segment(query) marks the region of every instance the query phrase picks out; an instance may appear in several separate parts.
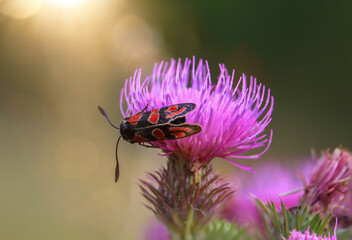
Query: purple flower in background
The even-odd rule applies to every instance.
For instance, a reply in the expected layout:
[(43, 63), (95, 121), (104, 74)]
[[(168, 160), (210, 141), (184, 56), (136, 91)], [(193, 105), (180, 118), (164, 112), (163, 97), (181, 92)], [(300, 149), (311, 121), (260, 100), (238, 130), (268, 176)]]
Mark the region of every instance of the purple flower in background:
[(311, 205), (314, 212), (320, 212), (323, 214), (327, 214), (341, 207), (348, 193), (350, 185), (352, 181), (352, 154), (349, 152), (341, 148), (336, 148), (331, 154), (328, 150), (324, 151), (314, 167), (307, 186), (306, 186), (304, 195), (302, 201)]
[(228, 220), (247, 225), (253, 223), (260, 225), (261, 221), (254, 202), (254, 197), (258, 198), (265, 203), (269, 201), (273, 201), (279, 210), (281, 207), (281, 199), (287, 208), (290, 208), (298, 206), (299, 200), (303, 193), (303, 191), (297, 192), (283, 196), (279, 196), (281, 194), (302, 188), (303, 184), (299, 176), (299, 170), (278, 162), (272, 162), (256, 167), (256, 173), (249, 175), (248, 173), (244, 172), (234, 175), (233, 182), (237, 185), (233, 187), (235, 191), (231, 199), (227, 200), (221, 214)]
[(148, 240), (170, 240), (169, 233), (167, 227), (160, 222), (156, 220), (152, 220), (148, 226), (143, 237), (143, 239)]
[[(164, 62), (155, 65), (152, 75), (148, 76), (143, 82), (141, 78), (141, 70), (136, 71), (133, 77), (126, 80), (125, 86), (122, 90), (120, 104), (121, 111), (124, 117), (130, 116), (141, 110), (148, 104), (146, 111), (170, 105), (182, 103), (196, 103), (196, 109), (187, 115), (186, 123), (198, 123), (204, 128), (200, 133), (183, 139), (153, 142), (152, 144), (161, 149), (167, 154), (173, 154), (186, 160), (190, 169), (199, 169), (215, 157), (221, 157), (246, 170), (252, 169), (238, 164), (232, 159), (237, 158), (253, 159), (258, 158), (271, 146), (272, 130), (269, 139), (264, 132), (265, 128), (271, 120), (271, 115), (273, 108), (273, 98), (270, 94), (270, 90), (265, 88), (262, 84), (258, 84), (256, 78), (251, 77), (248, 81), (244, 73), (237, 83), (234, 83), (234, 70), (230, 76), (224, 65), (220, 65), (220, 73), (217, 84), (213, 85), (208, 64), (200, 60), (197, 66), (195, 60), (186, 59), (184, 63), (172, 59), (170, 63)], [(266, 146), (264, 150), (254, 155), (242, 155), (250, 150), (258, 148)], [(122, 108), (125, 102), (128, 109)]]

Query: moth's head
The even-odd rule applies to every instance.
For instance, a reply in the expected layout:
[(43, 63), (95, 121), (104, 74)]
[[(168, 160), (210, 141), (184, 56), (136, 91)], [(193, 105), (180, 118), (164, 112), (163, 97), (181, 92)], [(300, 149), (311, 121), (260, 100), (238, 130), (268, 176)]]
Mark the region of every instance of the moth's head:
[(135, 132), (131, 126), (131, 124), (126, 121), (122, 121), (120, 127), (120, 133), (123, 139), (129, 142), (134, 143), (133, 138), (135, 134)]

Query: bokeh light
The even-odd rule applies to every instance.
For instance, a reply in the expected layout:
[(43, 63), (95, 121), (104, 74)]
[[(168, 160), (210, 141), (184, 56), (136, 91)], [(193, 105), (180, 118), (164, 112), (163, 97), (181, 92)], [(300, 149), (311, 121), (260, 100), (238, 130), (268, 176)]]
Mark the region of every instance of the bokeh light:
[(47, 3), (58, 6), (72, 7), (77, 5), (81, 4), (87, 0), (45, 0)]
[(30, 17), (31, 16), (38, 12), (38, 11), (42, 5), (42, 0), (0, 0), (0, 12), (11, 17), (17, 18), (21, 19)]
[(88, 1), (86, 0), (0, 0), (0, 13), (1, 13), (14, 18), (23, 19), (30, 17), (36, 14), (41, 8), (45, 4), (55, 7), (62, 7), (69, 8), (78, 7)]
[(152, 65), (161, 55), (160, 53), (162, 49), (162, 42), (156, 31), (149, 25), (140, 17), (136, 15), (128, 15), (119, 19), (115, 24), (113, 32), (113, 44), (114, 50), (113, 52), (115, 61), (121, 66), (127, 70), (125, 71), (131, 70), (133, 66), (140, 65), (144, 63), (148, 63)]

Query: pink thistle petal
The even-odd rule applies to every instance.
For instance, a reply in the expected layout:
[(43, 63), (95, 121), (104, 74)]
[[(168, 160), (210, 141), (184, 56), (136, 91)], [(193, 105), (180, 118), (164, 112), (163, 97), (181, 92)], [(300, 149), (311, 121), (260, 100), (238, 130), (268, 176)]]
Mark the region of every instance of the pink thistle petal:
[(317, 236), (316, 233), (314, 233), (310, 234), (309, 230), (309, 226), (308, 229), (304, 232), (306, 233), (302, 233), (295, 230), (291, 231), (289, 238), (285, 239), (284, 237), (283, 240), (337, 240), (336, 234), (337, 226), (337, 218), (336, 221), (334, 232), (334, 236), (330, 236), (330, 232), (328, 235), (329, 236)]

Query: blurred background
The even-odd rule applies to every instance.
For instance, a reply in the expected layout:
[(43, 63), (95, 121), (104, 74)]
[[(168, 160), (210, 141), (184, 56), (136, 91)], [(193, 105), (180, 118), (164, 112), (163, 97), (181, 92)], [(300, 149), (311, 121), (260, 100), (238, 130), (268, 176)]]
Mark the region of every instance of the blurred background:
[[(123, 120), (119, 110), (119, 95), (125, 79), (132, 75), (136, 68), (142, 68), (144, 76), (148, 75), (156, 61), (195, 56), (209, 60), (214, 81), (218, 73), (218, 63), (225, 63), (229, 69), (236, 69), (238, 78), (242, 72), (254, 76), (271, 89), (275, 99), (272, 127), (274, 135), (272, 146), (262, 159), (244, 163), (251, 166), (256, 161), (264, 162), (273, 159), (284, 161), (297, 161), (310, 155), (311, 148), (318, 150), (341, 145), (352, 147), (351, 106), (352, 72), (352, 1), (289, 1), (233, 0), (229, 1), (111, 0), (100, 1), (86, 0), (0, 0), (0, 180), (0, 239), (119, 239), (133, 240), (142, 239), (143, 231), (152, 214), (144, 206), (136, 181), (148, 171), (159, 168), (166, 160), (156, 155), (157, 151), (148, 149), (122, 141), (119, 150), (121, 177), (118, 184), (114, 183), (114, 148), (118, 134), (98, 112), (97, 105), (104, 106), (114, 123)], [(225, 161), (217, 159), (215, 164), (220, 173), (229, 174), (238, 170)]]

